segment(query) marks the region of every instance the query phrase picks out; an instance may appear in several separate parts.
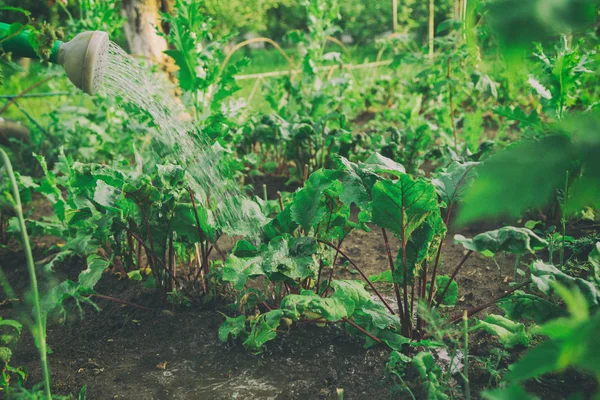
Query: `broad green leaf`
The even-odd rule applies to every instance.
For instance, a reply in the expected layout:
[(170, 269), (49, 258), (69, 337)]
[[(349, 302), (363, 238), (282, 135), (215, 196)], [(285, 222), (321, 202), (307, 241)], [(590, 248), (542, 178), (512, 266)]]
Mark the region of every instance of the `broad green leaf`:
[(539, 291), (548, 296), (554, 293), (554, 284), (557, 283), (570, 287), (576, 286), (582, 293), (589, 305), (598, 305), (600, 301), (600, 295), (593, 283), (582, 279), (572, 277), (562, 272), (552, 265), (545, 263), (541, 260), (537, 260), (530, 265), (531, 277), (532, 283)]
[(389, 158), (385, 157), (378, 153), (374, 153), (366, 159), (364, 163), (359, 164), (362, 168), (366, 170), (371, 171), (378, 174), (385, 173), (398, 177), (406, 173), (404, 166), (396, 162)]
[(304, 187), (297, 192), (291, 207), (291, 215), (294, 221), (298, 223), (307, 233), (320, 222), (327, 213), (328, 209), (321, 200), (321, 197), (325, 191), (331, 187), (334, 182), (339, 182), (335, 179), (341, 174), (337, 171), (329, 170), (318, 170), (311, 174), (309, 178), (305, 183)]
[[(335, 291), (332, 297), (337, 298), (345, 302), (351, 301), (357, 308), (363, 307), (365, 304), (371, 302), (370, 293), (364, 288), (364, 284), (362, 281), (354, 280), (333, 280), (330, 285)], [(348, 315), (352, 315), (352, 311), (348, 311)]]
[(507, 226), (496, 230), (490, 231), (477, 235), (473, 239), (468, 239), (463, 236), (458, 234), (454, 236), (455, 242), (462, 244), (465, 248), (482, 254), (489, 257), (493, 257), (493, 255), (502, 251), (519, 255), (527, 253), (532, 253), (543, 249), (547, 246), (547, 242), (532, 231), (526, 228), (511, 227)]
[[(195, 210), (191, 203), (178, 203), (175, 207), (170, 226), (170, 230), (178, 236), (185, 237), (192, 243), (198, 243), (204, 240), (215, 242), (217, 238), (217, 233), (215, 227), (215, 222), (211, 214), (208, 210), (197, 203)], [(198, 227), (198, 220), (201, 225)]]
[(406, 243), (411, 235), (425, 220), (434, 211), (439, 211), (435, 189), (432, 184), (421, 178), (414, 179), (406, 174), (402, 174), (396, 183), (389, 180), (377, 182), (373, 187), (373, 200), (372, 204), (373, 216), (373, 223), (392, 232), (402, 241)]
[(517, 291), (510, 296), (500, 300), (498, 305), (505, 313), (508, 318), (516, 321), (526, 319), (531, 320), (538, 324), (544, 323), (551, 319), (566, 315), (566, 313), (562, 308), (539, 296), (525, 293), (521, 291)]
[(273, 310), (263, 314), (262, 314), (255, 320), (250, 323), (251, 327), (251, 331), (247, 339), (242, 344), (255, 353), (260, 353), (264, 344), (268, 341), (273, 340), (276, 336), (276, 331), (283, 317), (283, 311), (279, 310)]
[(280, 309), (284, 311), (286, 316), (294, 320), (298, 320), (300, 316), (310, 313), (322, 316), (325, 320), (332, 321), (339, 321), (348, 316), (347, 307), (350, 306), (338, 298), (322, 298), (310, 291), (306, 291), (306, 294), (297, 295), (293, 294), (286, 296), (281, 302)]
[(42, 313), (47, 313), (51, 311), (60, 306), (63, 302), (65, 300), (76, 295), (79, 291), (80, 285), (70, 280), (66, 280), (55, 286), (42, 298), (40, 304)]
[(501, 316), (492, 314), (487, 316), (484, 321), (479, 321), (476, 328), (482, 329), (491, 334), (497, 336), (504, 347), (511, 348), (518, 345), (528, 346), (530, 342), (529, 336), (526, 333), (524, 324), (511, 321), (511, 320)]
[(88, 256), (86, 261), (88, 266), (86, 270), (82, 271), (79, 275), (78, 279), (78, 283), (83, 287), (88, 289), (92, 289), (100, 279), (104, 270), (109, 266), (110, 262), (95, 254), (91, 254), (93, 255)]
[(256, 246), (249, 242), (245, 240), (240, 240), (236, 242), (236, 243), (232, 252), (235, 256), (243, 258), (258, 256), (259, 250)]
[(242, 340), (246, 340), (248, 336), (248, 332), (246, 330), (246, 317), (243, 315), (236, 317), (231, 317), (225, 316), (226, 319), (224, 323), (219, 327), (218, 336), (221, 342), (226, 342), (230, 336), (232, 339), (241, 338)]
[(262, 269), (269, 279), (274, 281), (293, 280), (302, 280), (311, 277), (316, 277), (316, 273), (318, 264), (314, 256), (317, 248), (315, 239), (304, 237), (298, 238), (279, 236), (270, 241), (266, 249), (260, 253), (264, 260), (261, 264)]
[[(440, 304), (452, 306), (456, 304), (458, 297), (458, 286), (457, 281), (453, 280), (448, 289), (443, 299), (438, 298), (443, 293), (440, 293), (444, 290), (450, 279), (450, 277), (446, 275), (441, 275), (436, 277), (436, 301)], [(429, 291), (430, 283), (426, 284), (427, 292)]]
[(429, 214), (424, 222), (411, 234), (406, 243), (406, 260), (407, 266), (403, 266), (403, 249), (400, 247), (397, 254), (394, 281), (401, 284), (404, 282), (404, 271), (406, 267), (406, 275), (408, 283), (412, 283), (415, 277), (421, 269), (424, 262), (432, 257), (437, 251), (441, 239), (445, 235), (446, 229), (438, 209), (436, 209)]
[(549, 340), (538, 345), (525, 354), (516, 364), (514, 364), (505, 377), (506, 380), (512, 382), (521, 382), (531, 378), (537, 377), (555, 370), (558, 368), (558, 361), (560, 357), (561, 347), (557, 341)]
[(465, 191), (472, 183), (476, 176), (476, 171), (475, 167), (481, 163), (477, 162), (464, 162), (466, 163), (453, 162), (450, 166), (438, 174), (437, 178), (433, 179), (432, 182), (438, 194), (444, 203), (449, 206), (461, 201)]
[[(509, 147), (492, 156), (474, 169), (478, 175), (471, 187), (465, 192), (463, 201), (464, 205), (461, 209), (458, 218), (458, 224), (464, 224), (485, 218), (491, 218), (503, 215), (514, 217), (520, 216), (523, 210), (529, 207), (539, 206), (547, 203), (556, 189), (564, 186), (566, 171), (572, 167), (575, 149), (569, 137), (565, 135), (551, 135), (543, 137), (537, 141), (525, 140)], [(543, 157), (535, 157), (542, 153)]]
[(413, 366), (417, 371), (421, 381), (427, 394), (427, 399), (436, 400), (444, 400), (449, 398), (444, 392), (443, 388), (440, 382), (442, 371), (435, 361), (432, 354), (428, 352), (421, 352), (414, 356), (412, 362)]
[(266, 239), (270, 240), (278, 236), (286, 234), (292, 234), (296, 229), (299, 225), (292, 219), (291, 207), (288, 206), (281, 212), (272, 220), (263, 227), (263, 231)]
[(260, 265), (265, 259), (261, 256), (249, 258), (241, 258), (231, 254), (223, 267), (223, 273), (222, 277), (224, 281), (233, 283), (236, 290), (242, 290), (248, 279), (263, 275), (265, 274)]

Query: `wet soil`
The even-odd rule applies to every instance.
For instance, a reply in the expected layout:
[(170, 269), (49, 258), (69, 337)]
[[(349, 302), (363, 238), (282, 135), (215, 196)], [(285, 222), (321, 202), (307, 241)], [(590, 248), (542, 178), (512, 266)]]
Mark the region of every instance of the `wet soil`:
[[(85, 304), (83, 320), (73, 308), (65, 321), (48, 321), (48, 343), (53, 352), (49, 357), (55, 394), (77, 393), (86, 384), (89, 399), (338, 399), (337, 390), (342, 388), (345, 399), (401, 399), (409, 397), (392, 378), (385, 376), (388, 351), (382, 346), (364, 350), (361, 340), (349, 337), (340, 327), (331, 326), (320, 328), (313, 325), (299, 325), (279, 334), (277, 339), (267, 344), (264, 354), (252, 355), (238, 343), (221, 343), (217, 338), (218, 328), (224, 319), (221, 313), (236, 314), (223, 303), (204, 307), (165, 308), (156, 292), (137, 283), (106, 274), (96, 288), (99, 293), (151, 308), (147, 311), (100, 299), (96, 301), (103, 311), (97, 312)], [(498, 265), (491, 259), (474, 254), (465, 264), (458, 276), (459, 300), (453, 314), (490, 300), (509, 288), (514, 260), (506, 256), (503, 265)], [(343, 249), (368, 275), (378, 273), (388, 268), (387, 255), (381, 233), (375, 229), (371, 232), (354, 232), (343, 244)], [(569, 372), (559, 376), (550, 376), (529, 385), (528, 389), (539, 394), (543, 399), (560, 399), (580, 390), (592, 393), (595, 385), (575, 373)], [(0, 262), (17, 293), (23, 293), (28, 286), (23, 252), (2, 250)], [(13, 365), (24, 365), (30, 374), (28, 385), (41, 381), (37, 352), (29, 335), (24, 333), (12, 361)], [(454, 244), (450, 234), (443, 247), (441, 273), (450, 273), (465, 254), (462, 247)], [(486, 334), (474, 333), (470, 339), (472, 357), (487, 358), (498, 344)], [(476, 398), (493, 378), (485, 369), (483, 363), (474, 358), (472, 365), (472, 390)], [(85, 263), (75, 259), (58, 267), (57, 274), (60, 278), (75, 279)], [(12, 317), (21, 303), (0, 301), (0, 317)], [(415, 377), (409, 375), (406, 380), (418, 399), (425, 398)], [(35, 253), (36, 261), (45, 258), (49, 239), (39, 241)], [(526, 352), (524, 348), (511, 352), (498, 366), (503, 368)], [(338, 278), (360, 279), (349, 269), (341, 269)], [(382, 286), (385, 295), (393, 303), (393, 293)], [(479, 231), (462, 231), (465, 236), (476, 235)], [(392, 240), (393, 252), (398, 244)]]

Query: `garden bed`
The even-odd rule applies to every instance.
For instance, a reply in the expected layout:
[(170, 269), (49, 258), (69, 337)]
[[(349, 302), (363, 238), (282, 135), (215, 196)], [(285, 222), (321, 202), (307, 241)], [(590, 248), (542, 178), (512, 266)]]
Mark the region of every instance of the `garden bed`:
[[(89, 399), (232, 399), (310, 399), (314, 398), (337, 399), (336, 389), (344, 389), (344, 399), (389, 399), (409, 396), (384, 372), (389, 352), (383, 345), (364, 350), (360, 339), (351, 337), (334, 325), (320, 328), (310, 324), (300, 324), (267, 344), (263, 354), (253, 355), (239, 343), (220, 343), (217, 334), (223, 318), (220, 312), (234, 314), (222, 304), (173, 308), (161, 304), (159, 295), (137, 283), (106, 274), (97, 287), (98, 293), (153, 309), (148, 311), (96, 298), (103, 311), (97, 312), (84, 305), (85, 316), (82, 320), (74, 308), (63, 323), (49, 322), (48, 343), (53, 352), (49, 357), (55, 393), (76, 393), (86, 384)], [(460, 294), (455, 313), (487, 301), (508, 289), (512, 271), (512, 260), (505, 259), (505, 269), (502, 274), (492, 260), (475, 254), (466, 264), (457, 278)], [(347, 254), (370, 275), (386, 270), (385, 247), (378, 232), (355, 231), (343, 246)], [(30, 372), (29, 384), (42, 380), (37, 352), (30, 336), (25, 334), (15, 353), (15, 364), (24, 366)], [(5, 252), (0, 259), (10, 280), (18, 290), (28, 286), (21, 252)], [(529, 388), (543, 394), (543, 399), (564, 398), (570, 391), (563, 379), (547, 379)], [(442, 273), (447, 273), (463, 256), (464, 248), (449, 241), (444, 245)], [(486, 334), (472, 334), (472, 355), (487, 356), (494, 340)], [(75, 259), (58, 267), (58, 274), (66, 277), (76, 277), (84, 264)], [(474, 369), (473, 387), (482, 391), (491, 376), (482, 367)], [(408, 384), (418, 398), (425, 398), (416, 381)], [(0, 316), (6, 317), (12, 313), (9, 305), (5, 304), (0, 309)], [(356, 275), (342, 269), (339, 278), (358, 279)], [(392, 291), (383, 291), (385, 296), (393, 297)], [(37, 256), (43, 257), (42, 249), (38, 249)], [(469, 236), (475, 232), (462, 232)]]

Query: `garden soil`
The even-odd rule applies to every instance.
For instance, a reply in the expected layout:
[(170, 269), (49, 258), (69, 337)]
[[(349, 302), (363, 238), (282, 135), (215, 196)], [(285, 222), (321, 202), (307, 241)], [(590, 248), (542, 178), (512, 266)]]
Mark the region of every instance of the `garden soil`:
[[(382, 346), (364, 349), (361, 340), (348, 336), (340, 327), (330, 326), (323, 328), (312, 325), (300, 325), (281, 332), (276, 340), (268, 343), (264, 352), (258, 356), (246, 351), (240, 343), (221, 343), (217, 335), (219, 326), (224, 320), (222, 313), (235, 314), (223, 304), (174, 308), (162, 305), (161, 296), (139, 284), (107, 274), (96, 287), (99, 293), (153, 309), (148, 311), (101, 299), (95, 300), (103, 311), (97, 312), (89, 305), (83, 305), (83, 319), (74, 307), (64, 320), (48, 321), (48, 343), (52, 351), (49, 358), (53, 381), (53, 392), (60, 394), (77, 394), (85, 384), (89, 400), (112, 399), (337, 399), (339, 391), (343, 390), (344, 399), (402, 399), (411, 397), (394, 380), (384, 374), (388, 351)], [(509, 288), (514, 260), (507, 258), (502, 269), (491, 259), (474, 254), (465, 264), (457, 279), (460, 288), (458, 304), (453, 313), (481, 304), (499, 295)], [(355, 232), (343, 243), (343, 249), (368, 275), (378, 273), (388, 268), (386, 251), (381, 233), (375, 230), (371, 232)], [(529, 386), (545, 399), (563, 399), (574, 390), (593, 389), (593, 383), (569, 378), (569, 373), (557, 377), (551, 376)], [(4, 249), (0, 256), (0, 264), (18, 293), (22, 294), (28, 286), (24, 255), (21, 251)], [(12, 361), (13, 366), (24, 366), (30, 374), (27, 386), (41, 381), (38, 354), (28, 333), (22, 336)], [(442, 273), (450, 273), (464, 255), (464, 250), (449, 239), (444, 243)], [(470, 354), (476, 357), (486, 357), (497, 343), (487, 335), (476, 333), (471, 335)], [(493, 378), (474, 357), (471, 363), (472, 390), (476, 393)], [(75, 259), (57, 267), (57, 274), (63, 278), (76, 279), (84, 264), (82, 260)], [(0, 303), (0, 316), (7, 318), (15, 315), (21, 302), (3, 299)], [(406, 380), (418, 399), (425, 398), (414, 374), (409, 371)], [(337, 278), (360, 279), (349, 267), (345, 269), (343, 256), (338, 262), (342, 268)], [(36, 241), (35, 259), (45, 258), (49, 240)], [(521, 356), (525, 348), (511, 354), (500, 366)], [(384, 294), (392, 300), (392, 293), (389, 289)], [(467, 231), (463, 235), (470, 236), (479, 232)]]

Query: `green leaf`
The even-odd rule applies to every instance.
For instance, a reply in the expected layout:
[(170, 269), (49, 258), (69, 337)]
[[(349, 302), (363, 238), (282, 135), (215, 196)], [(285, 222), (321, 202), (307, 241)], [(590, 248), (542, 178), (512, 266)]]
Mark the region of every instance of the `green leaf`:
[(245, 240), (240, 240), (236, 242), (236, 243), (232, 252), (235, 256), (243, 258), (254, 257), (258, 255), (259, 249), (251, 243)]
[(493, 255), (502, 251), (519, 255), (527, 253), (532, 253), (544, 249), (548, 244), (545, 240), (541, 238), (532, 231), (526, 228), (521, 228), (508, 226), (495, 230), (486, 232), (478, 235), (471, 239), (468, 239), (463, 236), (458, 234), (454, 236), (455, 242), (462, 244), (465, 248), (482, 254), (489, 257), (493, 257)]
[[(280, 305), (280, 309), (284, 311), (286, 316), (294, 320), (298, 320), (303, 315), (307, 313), (316, 314), (322, 317), (326, 320), (335, 322), (341, 320), (349, 315), (346, 307), (350, 305), (337, 298), (322, 298), (311, 291), (305, 291), (305, 294), (296, 295), (292, 294), (283, 298)], [(352, 306), (352, 312), (354, 311)]]
[(597, 287), (600, 287), (600, 242), (597, 242), (594, 247), (594, 248), (590, 253), (588, 257), (588, 262), (591, 266), (591, 275)]
[(422, 178), (415, 180), (409, 175), (403, 174), (396, 183), (389, 180), (377, 182), (373, 187), (373, 200), (372, 204), (373, 214), (373, 223), (392, 232), (402, 241), (406, 243), (411, 234), (423, 223), (429, 214), (439, 210), (433, 185)]
[(561, 346), (557, 341), (549, 340), (538, 345), (525, 354), (516, 364), (514, 364), (505, 377), (505, 380), (516, 383), (521, 382), (531, 378), (537, 377), (553, 371), (557, 369), (561, 351)]
[(129, 271), (127, 274), (127, 276), (130, 280), (137, 281), (142, 281), (143, 279), (143, 277), (141, 272), (138, 268), (138, 270)]
[(594, 284), (583, 279), (572, 277), (562, 272), (552, 265), (545, 263), (541, 260), (537, 260), (530, 265), (531, 277), (532, 283), (539, 291), (548, 296), (554, 293), (554, 287), (555, 283), (559, 283), (568, 287), (577, 287), (581, 292), (589, 305), (598, 305), (600, 302), (600, 295)]
[(394, 281), (401, 284), (404, 282), (404, 272), (406, 267), (406, 276), (409, 284), (413, 282), (415, 276), (421, 269), (424, 262), (432, 257), (437, 251), (441, 238), (445, 235), (446, 227), (443, 222), (438, 208), (436, 208), (433, 212), (429, 214), (424, 222), (411, 234), (406, 243), (406, 266), (403, 263), (403, 249), (400, 247), (397, 254)]
[(436, 178), (432, 180), (432, 182), (438, 194), (442, 200), (447, 206), (452, 205), (462, 200), (464, 193), (470, 186), (477, 175), (475, 167), (481, 163), (477, 162), (464, 162), (466, 163), (453, 162), (449, 167), (441, 171)]
[[(573, 144), (567, 135), (552, 135), (543, 137), (537, 141), (525, 140), (509, 147), (492, 156), (476, 168), (477, 178), (466, 192), (464, 196), (464, 205), (461, 209), (457, 222), (462, 225), (477, 220), (505, 215), (509, 217), (518, 217), (528, 207), (540, 206), (548, 202), (555, 189), (564, 186), (565, 175), (577, 158)], [(534, 155), (544, 154), (542, 158)]]
[(233, 340), (234, 339), (240, 338), (245, 341), (248, 337), (248, 333), (246, 330), (246, 317), (243, 315), (236, 317), (231, 317), (225, 316), (226, 319), (224, 323), (219, 327), (218, 336), (221, 342), (227, 342), (230, 336)]
[(521, 386), (513, 384), (508, 386), (504, 388), (495, 389), (491, 390), (485, 390), (481, 395), (483, 399), (488, 400), (538, 400), (539, 398), (526, 392)]
[(320, 169), (311, 174), (309, 178), (305, 183), (304, 187), (297, 192), (295, 197), (291, 206), (291, 213), (292, 219), (296, 222), (307, 232), (318, 224), (328, 212), (327, 208), (321, 200), (321, 197), (325, 191), (330, 188), (336, 179), (341, 174), (337, 171)]
[(0, 327), (4, 326), (13, 328), (19, 336), (21, 334), (22, 328), (22, 324), (19, 322), (15, 320), (8, 319), (4, 319), (0, 316)]
[(412, 362), (413, 366), (417, 371), (421, 381), (427, 394), (427, 399), (438, 400), (444, 400), (449, 398), (444, 392), (443, 388), (440, 382), (442, 371), (435, 361), (432, 354), (428, 352), (421, 352), (414, 356)]
[[(7, 347), (0, 347), (0, 362), (2, 362), (4, 364), (8, 364), (10, 361), (12, 357), (12, 351)], [(3, 371), (2, 371), (3, 373), (5, 372)]]
[(255, 320), (251, 322), (251, 331), (248, 337), (243, 344), (250, 350), (256, 353), (260, 353), (264, 344), (268, 341), (273, 340), (276, 336), (276, 331), (283, 317), (283, 311), (279, 310), (273, 310), (263, 314), (262, 314)]
[(291, 207), (288, 206), (281, 212), (272, 220), (263, 227), (264, 234), (268, 240), (270, 240), (278, 236), (285, 234), (291, 234), (295, 231), (299, 224), (295, 222), (292, 217)]
[(526, 333), (524, 324), (514, 322), (504, 317), (497, 315), (488, 315), (485, 320), (481, 321), (477, 324), (477, 329), (482, 329), (489, 333), (498, 337), (504, 347), (511, 348), (518, 345), (528, 346), (530, 342), (529, 336)]
[(391, 270), (390, 271), (389, 269), (384, 271), (379, 274), (373, 275), (371, 275), (368, 277), (370, 281), (374, 283), (377, 282), (381, 282), (392, 283), (394, 282)]
[(538, 324), (544, 323), (551, 319), (566, 315), (565, 311), (551, 302), (539, 296), (531, 294), (527, 294), (521, 291), (517, 291), (510, 296), (500, 300), (497, 305), (505, 312), (507, 317), (513, 320), (521, 320), (526, 319), (531, 320)]
[(88, 266), (86, 270), (82, 271), (79, 275), (78, 281), (81, 286), (88, 289), (92, 289), (100, 279), (104, 270), (109, 266), (110, 262), (104, 259), (97, 255), (93, 254), (88, 256), (86, 261)]
[(243, 259), (232, 254), (228, 258), (223, 268), (223, 280), (227, 282), (232, 282), (236, 290), (241, 290), (244, 286), (249, 278), (260, 276), (265, 274), (260, 265), (265, 259), (261, 256)]
[[(438, 296), (441, 296), (441, 293), (449, 282), (450, 277), (446, 275), (441, 275), (436, 277), (436, 303), (440, 304), (452, 306), (456, 304), (458, 297), (458, 286), (457, 281), (453, 280), (444, 296), (444, 299), (439, 299)], [(427, 292), (429, 291), (430, 283), (426, 284)]]
[(389, 158), (385, 157), (378, 153), (374, 153), (366, 159), (364, 163), (359, 164), (364, 170), (373, 172), (378, 174), (385, 173), (389, 174), (393, 176), (398, 177), (406, 173), (404, 166), (400, 164)]

